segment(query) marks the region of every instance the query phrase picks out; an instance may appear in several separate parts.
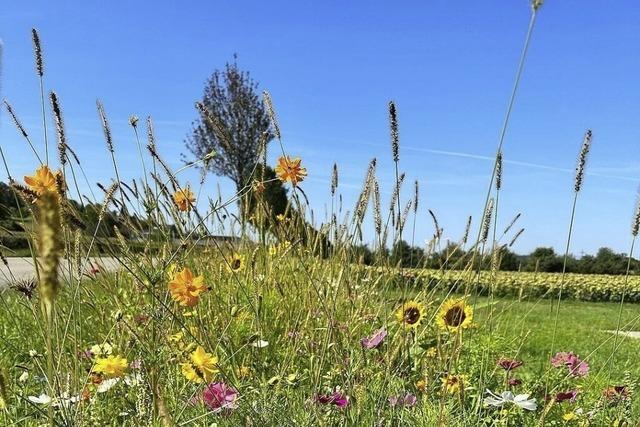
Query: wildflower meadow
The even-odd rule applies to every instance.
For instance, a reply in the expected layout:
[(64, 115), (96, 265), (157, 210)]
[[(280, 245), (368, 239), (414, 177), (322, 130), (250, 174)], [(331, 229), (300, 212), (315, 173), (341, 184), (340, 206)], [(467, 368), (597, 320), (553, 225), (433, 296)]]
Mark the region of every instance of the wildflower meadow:
[[(204, 173), (199, 181), (183, 179), (185, 171), (203, 171), (235, 149), (221, 114), (201, 102), (197, 104), (202, 132), (209, 131), (220, 145), (176, 166), (164, 156), (151, 118), (127, 117), (131, 141), (139, 157), (138, 178), (123, 180), (107, 105), (97, 101), (96, 116), (103, 129), (102, 164), (88, 164), (80, 158), (66, 132), (63, 105), (46, 74), (45, 64), (61, 60), (42, 49), (46, 36), (32, 30), (35, 58), (34, 85), (39, 85), (43, 120), (50, 121), (49, 133), (27, 130), (8, 98), (2, 103), (24, 145), (22, 160), (31, 164), (28, 176), (14, 176), (11, 159), (0, 151), (13, 202), (13, 221), (21, 227), (33, 276), (13, 275), (10, 249), (1, 249), (6, 284), (0, 291), (0, 424), (4, 426), (419, 426), (633, 426), (640, 420), (637, 396), (640, 342), (629, 336), (639, 325), (640, 279), (630, 267), (640, 223), (640, 210), (631, 213), (629, 263), (624, 275), (609, 275), (500, 270), (503, 256), (522, 234), (516, 218), (506, 229), (500, 216), (504, 136), (542, 0), (529, 4), (531, 17), (486, 192), (485, 202), (436, 267), (426, 262), (442, 248), (443, 232), (436, 215), (424, 206), (422, 188), (403, 172), (402, 112), (392, 100), (388, 104), (388, 150), (394, 181), (378, 180), (379, 162), (371, 159), (355, 206), (345, 206), (341, 193), (341, 164), (336, 162), (326, 187), (326, 215), (313, 213), (305, 186), (315, 174), (296, 145), (281, 134), (276, 100), (265, 90), (255, 100), (265, 112), (265, 133), (255, 135), (255, 156), (219, 164), (247, 176), (232, 198), (203, 197), (203, 189), (216, 183)], [(566, 225), (565, 267), (580, 203), (591, 146), (598, 143), (598, 132), (585, 129), (573, 142), (578, 161), (571, 186), (571, 222)], [(435, 232), (420, 255), (389, 256), (388, 247), (412, 237), (417, 215), (432, 217)], [(104, 175), (93, 202), (79, 190), (87, 168), (100, 168)], [(284, 204), (276, 206), (268, 201), (273, 188), (283, 188)], [(391, 194), (389, 205), (380, 202), (383, 191)]]

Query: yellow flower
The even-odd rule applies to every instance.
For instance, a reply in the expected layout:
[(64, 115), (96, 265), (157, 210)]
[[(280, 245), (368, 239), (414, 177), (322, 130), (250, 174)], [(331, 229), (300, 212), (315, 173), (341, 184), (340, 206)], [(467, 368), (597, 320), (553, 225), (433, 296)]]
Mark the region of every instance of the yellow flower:
[(473, 310), (471, 306), (467, 305), (464, 299), (460, 298), (461, 299), (450, 299), (444, 302), (437, 314), (436, 319), (436, 323), (439, 328), (453, 332), (458, 332), (459, 330), (468, 328), (472, 326), (473, 314)]
[(430, 347), (430, 348), (426, 350), (425, 355), (428, 358), (433, 358), (437, 356), (437, 348), (435, 347)]
[(395, 315), (398, 322), (402, 323), (406, 329), (416, 328), (419, 324), (424, 316), (425, 312), (425, 308), (423, 304), (412, 300), (409, 300), (401, 305), (397, 310)]
[(426, 390), (426, 380), (424, 379), (419, 379), (415, 384), (416, 388), (420, 391), (423, 392)]
[(450, 394), (454, 394), (459, 393), (464, 389), (464, 384), (467, 378), (463, 375), (447, 375), (441, 379), (444, 391)]
[(174, 276), (173, 280), (169, 282), (168, 287), (172, 298), (182, 306), (194, 307), (198, 303), (200, 295), (207, 290), (203, 276), (194, 277), (193, 272), (188, 268), (186, 267)]
[(202, 346), (198, 346), (194, 352), (190, 356), (190, 361), (182, 364), (181, 369), (184, 376), (189, 380), (198, 383), (210, 381), (219, 370), (217, 367), (218, 359), (216, 356), (206, 352)]
[(268, 251), (270, 256), (275, 256), (277, 254), (278, 250), (277, 246), (275, 245), (270, 245)]
[(578, 418), (576, 414), (573, 412), (566, 412), (562, 417), (563, 420), (566, 421), (572, 421), (577, 419)]
[(307, 174), (306, 168), (301, 167), (301, 158), (296, 158), (292, 159), (288, 156), (283, 156), (278, 159), (278, 163), (275, 168), (275, 173), (280, 180), (284, 182), (289, 182), (294, 186), (303, 181)]
[(291, 242), (287, 240), (288, 241), (284, 241), (278, 245), (278, 251), (282, 252), (283, 253), (287, 251), (291, 246)]
[(24, 176), (24, 180), (30, 189), (39, 195), (41, 195), (48, 192), (57, 193), (58, 187), (56, 177), (49, 168), (47, 165), (43, 165), (36, 170), (34, 176)]
[(184, 336), (183, 332), (181, 331), (177, 332), (177, 333), (169, 335), (168, 336), (167, 338), (170, 343), (177, 343), (181, 342)]
[(173, 198), (174, 202), (179, 210), (183, 212), (190, 211), (192, 207), (196, 200), (193, 192), (188, 188), (180, 189), (174, 193)]
[(251, 369), (247, 366), (243, 365), (238, 368), (236, 373), (239, 378), (246, 378), (250, 376), (251, 374)]
[(109, 378), (122, 377), (127, 369), (128, 364), (127, 359), (119, 356), (110, 355), (106, 358), (98, 357), (96, 358), (96, 362), (93, 369), (94, 372), (102, 374), (104, 377)]
[(229, 261), (227, 265), (227, 270), (231, 271), (232, 272), (237, 272), (243, 269), (244, 265), (244, 257), (238, 254), (234, 253)]

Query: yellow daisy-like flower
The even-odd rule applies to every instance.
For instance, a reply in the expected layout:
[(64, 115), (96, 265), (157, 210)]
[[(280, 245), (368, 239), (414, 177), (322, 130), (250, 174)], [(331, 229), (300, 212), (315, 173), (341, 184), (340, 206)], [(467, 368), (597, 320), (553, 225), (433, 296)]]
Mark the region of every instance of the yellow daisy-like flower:
[(188, 188), (180, 189), (174, 193), (173, 198), (174, 202), (179, 210), (183, 212), (191, 211), (192, 205), (196, 202), (195, 196), (191, 189), (187, 187)]
[(444, 302), (437, 314), (436, 319), (436, 323), (439, 328), (453, 332), (458, 332), (459, 330), (468, 328), (472, 326), (473, 316), (473, 308), (467, 304), (463, 298), (459, 299), (450, 299)]
[(49, 192), (56, 193), (58, 192), (58, 187), (56, 177), (46, 164), (36, 170), (33, 176), (24, 176), (24, 180), (30, 189), (39, 195)]
[(200, 295), (208, 289), (204, 282), (204, 276), (194, 276), (192, 272), (189, 268), (186, 267), (174, 276), (173, 280), (169, 282), (168, 287), (172, 298), (182, 306), (194, 307), (198, 303)]
[(294, 186), (303, 181), (307, 174), (307, 169), (301, 166), (301, 158), (296, 158), (292, 159), (288, 156), (283, 156), (278, 159), (278, 163), (275, 168), (275, 173), (280, 180), (284, 182), (289, 182)]
[(219, 370), (217, 367), (218, 359), (216, 356), (206, 352), (202, 346), (198, 346), (194, 352), (190, 356), (190, 361), (182, 364), (181, 369), (184, 376), (189, 380), (198, 383), (209, 382)]
[(437, 348), (435, 347), (431, 347), (425, 351), (425, 357), (429, 358), (433, 358), (437, 356)]
[(423, 392), (425, 392), (427, 383), (425, 379), (419, 379), (415, 384), (416, 388), (420, 391)]
[(278, 245), (278, 251), (282, 252), (283, 253), (287, 251), (291, 246), (291, 242), (287, 240), (282, 242)]
[(577, 419), (579, 417), (573, 412), (566, 412), (562, 417), (563, 420), (566, 421), (573, 421)]
[(403, 324), (405, 328), (409, 329), (417, 327), (423, 318), (425, 314), (425, 306), (421, 303), (411, 300), (402, 304), (397, 310), (395, 314), (397, 321)]
[(241, 271), (244, 267), (244, 257), (236, 253), (234, 253), (229, 261), (227, 265), (227, 269), (230, 271), (235, 272)]
[(460, 393), (464, 389), (464, 385), (466, 381), (466, 377), (463, 375), (447, 375), (441, 378), (443, 389), (446, 392), (450, 394), (455, 394)]
[(109, 356), (105, 358), (99, 357), (96, 358), (96, 362), (93, 368), (93, 372), (99, 373), (108, 378), (112, 378), (121, 377), (124, 375), (128, 365), (127, 359), (120, 356), (109, 355)]
[(174, 334), (171, 334), (167, 336), (167, 340), (171, 343), (177, 343), (183, 340), (184, 335), (182, 331), (180, 331)]
[(251, 369), (247, 366), (243, 365), (238, 368), (237, 367), (236, 375), (240, 378), (246, 378), (250, 377), (251, 373)]

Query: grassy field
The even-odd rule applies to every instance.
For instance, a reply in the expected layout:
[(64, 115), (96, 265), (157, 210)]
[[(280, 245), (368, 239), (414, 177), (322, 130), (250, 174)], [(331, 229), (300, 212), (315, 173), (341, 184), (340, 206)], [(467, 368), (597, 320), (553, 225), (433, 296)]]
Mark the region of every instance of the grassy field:
[[(554, 300), (467, 298), (468, 307), (473, 310), (473, 325), (456, 333), (441, 329), (436, 322), (442, 301), (463, 298), (421, 289), (401, 289), (388, 276), (357, 266), (305, 257), (295, 248), (283, 253), (267, 249), (239, 254), (243, 264), (236, 272), (224, 268), (225, 260), (215, 253), (202, 257), (190, 257), (186, 265), (203, 276), (210, 287), (193, 308), (174, 306), (167, 288), (176, 265), (165, 267), (155, 288), (145, 288), (145, 283), (131, 278), (158, 270), (157, 262), (135, 253), (121, 260), (133, 270), (82, 279), (81, 283), (68, 283), (59, 294), (53, 343), (56, 371), (65, 373), (56, 387), (58, 396), (79, 396), (67, 409), (57, 405), (54, 418), (58, 424), (147, 425), (165, 409), (176, 424), (216, 425), (373, 425), (381, 421), (388, 424), (434, 425), (491, 424), (498, 421), (513, 425), (537, 425), (543, 407), (550, 426), (575, 411), (584, 422), (587, 411), (596, 411), (591, 421), (606, 423), (637, 416), (638, 408), (627, 403), (609, 407), (601, 394), (610, 384), (624, 384), (632, 390), (640, 370), (635, 361), (640, 345), (635, 339), (620, 338), (614, 351), (615, 336), (606, 330), (616, 330), (620, 304), (562, 300), (556, 328)], [(2, 293), (1, 327), (4, 345), (0, 355), (11, 389), (6, 419), (34, 425), (46, 421), (48, 405), (37, 402), (41, 394), (53, 394), (46, 388), (46, 324), (41, 322), (36, 296), (30, 300), (17, 291)], [(228, 410), (211, 412), (201, 401), (202, 383), (189, 380), (182, 368), (199, 344), (218, 358), (212, 381), (227, 383), (238, 395)], [(505, 386), (517, 393), (530, 393), (540, 407), (536, 414), (509, 407), (505, 412), (482, 404), (485, 387), (499, 394)], [(550, 364), (550, 356), (559, 351), (572, 351), (589, 365), (589, 374), (575, 379)], [(424, 303), (419, 327), (408, 329), (396, 318), (396, 310), (407, 300)], [(95, 371), (105, 356), (94, 346), (107, 344), (111, 354), (128, 361), (119, 378)], [(631, 303), (622, 310), (622, 330), (633, 330), (638, 321), (639, 308)], [(524, 362), (508, 375), (522, 384), (506, 386), (506, 372), (496, 364), (502, 357)], [(561, 391), (580, 390), (575, 402), (550, 403), (543, 397)], [(371, 336), (380, 327), (389, 332), (377, 349), (364, 348), (360, 339)], [(461, 389), (448, 392), (442, 381), (453, 373), (465, 379)], [(403, 408), (389, 404), (390, 397), (414, 395), (417, 403)], [(155, 374), (160, 387), (154, 399), (163, 399), (160, 408), (153, 404), (153, 390), (145, 387)], [(330, 399), (336, 392), (348, 402), (343, 408)], [(253, 256), (254, 266), (244, 262)]]
[[(611, 376), (612, 381), (622, 382), (627, 373), (636, 376), (640, 375), (640, 367), (633, 358), (640, 350), (640, 340), (628, 337), (624, 338), (620, 336), (616, 342), (615, 334), (606, 331), (616, 331), (620, 310), (620, 304), (573, 301), (562, 301), (556, 329), (554, 312), (557, 301), (547, 300), (523, 301), (501, 298), (496, 300), (493, 309), (497, 318), (494, 322), (496, 335), (508, 342), (510, 346), (520, 342), (518, 358), (531, 361), (528, 371), (533, 375), (544, 373), (555, 330), (556, 340), (554, 348), (574, 352), (588, 359), (599, 375)], [(621, 322), (623, 329), (629, 331), (640, 330), (640, 307), (636, 305), (626, 305), (622, 311)], [(477, 320), (482, 323), (487, 320), (489, 308), (484, 307), (478, 311)], [(478, 298), (478, 306), (488, 304), (488, 298)]]
[[(159, 152), (151, 118), (146, 123), (147, 151), (140, 141), (143, 125), (135, 115), (128, 121), (140, 154), (140, 171), (153, 171), (132, 182), (122, 182), (110, 125), (101, 102), (96, 103), (114, 178), (100, 186), (102, 201), (95, 200), (95, 227), (88, 227), (75, 214), (71, 196), (81, 192), (76, 179), (89, 168), (69, 150), (56, 93), (41, 94), (42, 112), (50, 102), (58, 150), (51, 135), (35, 146), (8, 103), (6, 107), (33, 154), (34, 173), (11, 183), (11, 190), (32, 213), (33, 225), (27, 235), (38, 261), (35, 280), (14, 279), (0, 293), (0, 425), (5, 426), (442, 426), (628, 426), (640, 419), (637, 396), (639, 342), (617, 334), (638, 328), (640, 283), (629, 269), (621, 277), (500, 273), (501, 256), (523, 231), (504, 231), (502, 245), (498, 221), (503, 139), (499, 140), (494, 167), (474, 239), (467, 230), (457, 243), (445, 242), (436, 216), (420, 202), (418, 180), (410, 191), (404, 190), (396, 104), (388, 103), (394, 180), (378, 182), (376, 159), (371, 161), (355, 206), (344, 207), (337, 164), (333, 169), (325, 223), (319, 223), (304, 190), (307, 173), (303, 159), (288, 156), (268, 91), (257, 102), (267, 129), (254, 135), (272, 134), (279, 154), (268, 179), (266, 141), (243, 166), (251, 166), (238, 192), (226, 199), (203, 196), (212, 185), (204, 174), (198, 183), (182, 182), (182, 170), (206, 166), (221, 153), (211, 151), (173, 170)], [(445, 244), (470, 255), (450, 271), (407, 270), (388, 254), (388, 248), (417, 237), (408, 230), (427, 209), (436, 230), (423, 251), (426, 260)], [(573, 188), (573, 207), (566, 235), (571, 237), (592, 133), (585, 132)], [(202, 104), (197, 104), (203, 119), (225, 150), (233, 151), (226, 135), (238, 127), (236, 121), (227, 126)], [(93, 269), (87, 259), (98, 250), (115, 258), (120, 269), (109, 273)], [(543, 2), (536, 0), (511, 99), (515, 96), (537, 10)], [(39, 84), (44, 85), (39, 36), (33, 29)], [(276, 182), (285, 203), (275, 205), (265, 190)], [(631, 233), (634, 243), (640, 229), (640, 210), (636, 212)], [(383, 211), (380, 194), (391, 193), (388, 211)], [(372, 265), (365, 266), (362, 247), (367, 242)], [(41, 151), (56, 153), (59, 159), (43, 162)], [(233, 235), (234, 239), (215, 240), (214, 234)], [(11, 176), (10, 163), (3, 157), (6, 175)], [(72, 274), (58, 275), (62, 263)], [(474, 266), (487, 264), (487, 271), (477, 272)], [(365, 235), (369, 220), (373, 225), (370, 237)]]

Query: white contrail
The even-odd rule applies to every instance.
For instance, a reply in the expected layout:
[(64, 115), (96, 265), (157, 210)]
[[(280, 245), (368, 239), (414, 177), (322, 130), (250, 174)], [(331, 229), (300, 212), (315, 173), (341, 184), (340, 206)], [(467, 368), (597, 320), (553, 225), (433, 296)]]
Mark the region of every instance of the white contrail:
[[(493, 157), (460, 152), (447, 151), (431, 149), (424, 149), (412, 147), (403, 147), (407, 150), (429, 152), (429, 153), (477, 159), (490, 161), (494, 161)], [(575, 169), (563, 168), (535, 163), (504, 159), (504, 163), (527, 167), (563, 172), (573, 173)], [(637, 178), (615, 175), (604, 174), (593, 172), (585, 172), (586, 175), (615, 179), (637, 182)]]
[[(489, 156), (463, 152), (452, 151), (406, 146), (400, 146), (401, 150), (430, 153), (433, 154), (465, 158), (489, 161), (493, 162), (496, 158)], [(535, 163), (513, 160), (503, 159), (504, 163), (520, 166), (567, 173), (575, 173), (574, 169), (553, 166)], [(586, 172), (587, 175), (620, 180), (637, 182), (638, 178), (616, 175), (603, 174), (595, 172)], [(386, 147), (385, 145), (359, 142), (355, 144), (379, 147)]]

